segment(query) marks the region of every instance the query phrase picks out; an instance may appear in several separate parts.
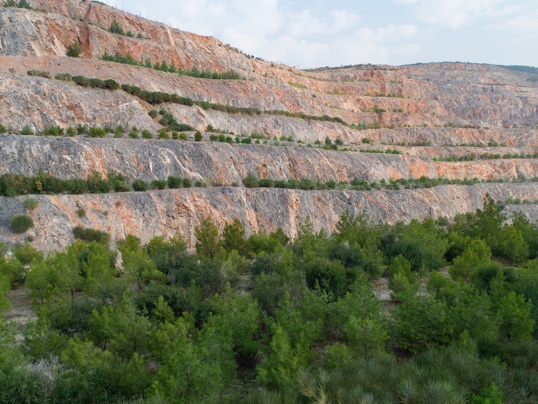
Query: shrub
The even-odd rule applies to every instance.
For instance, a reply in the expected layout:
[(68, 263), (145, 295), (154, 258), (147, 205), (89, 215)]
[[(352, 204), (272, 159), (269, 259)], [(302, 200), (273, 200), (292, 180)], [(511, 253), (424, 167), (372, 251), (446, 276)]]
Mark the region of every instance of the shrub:
[(78, 40), (76, 38), (68, 48), (65, 56), (78, 58), (82, 52), (82, 48)]
[(184, 183), (183, 177), (169, 176), (167, 181), (168, 185), (168, 188), (173, 189), (177, 189), (182, 187)]
[(0, 134), (5, 134), (7, 131), (6, 127), (4, 125), (0, 124)]
[(64, 134), (64, 129), (58, 126), (53, 126), (51, 127), (45, 128), (43, 131), (43, 135), (48, 136), (63, 136)]
[(140, 192), (147, 191), (149, 188), (149, 184), (146, 182), (140, 179), (136, 179), (133, 183), (132, 186), (134, 191)]
[(61, 74), (57, 74), (55, 77), (56, 80), (64, 81), (69, 82), (73, 81), (73, 77), (69, 74), (65, 73)]
[(135, 127), (134, 127), (129, 131), (128, 136), (133, 139), (138, 139), (139, 137), (138, 133), (138, 129)]
[(11, 221), (10, 226), (11, 230), (15, 233), (20, 233), (18, 234), (24, 233), (34, 225), (33, 219), (30, 217), (26, 215), (16, 215)]
[(194, 128), (189, 125), (181, 123), (173, 122), (169, 124), (169, 128), (172, 130), (179, 131), (192, 131)]
[(37, 199), (33, 198), (27, 198), (24, 202), (25, 206), (30, 210), (36, 209), (39, 204), (39, 202)]
[(259, 183), (258, 179), (250, 172), (249, 172), (242, 182), (247, 188), (251, 188), (258, 187)]
[(71, 127), (69, 127), (66, 131), (67, 136), (72, 137), (76, 136), (76, 132), (77, 133), (75, 129)]
[(27, 125), (25, 125), (21, 131), (20, 134), (22, 135), (29, 136), (34, 135), (34, 131)]
[(109, 28), (109, 32), (116, 34), (123, 35), (125, 35), (125, 31), (123, 29), (116, 20), (115, 21), (114, 19)]
[(153, 139), (153, 136), (151, 132), (147, 130), (143, 130), (142, 133), (142, 137), (145, 139)]
[(179, 134), (179, 139), (182, 140), (187, 141), (188, 139), (188, 137), (186, 133), (183, 132)]
[(103, 128), (95, 127), (91, 127), (89, 131), (89, 135), (90, 137), (95, 138), (97, 137), (101, 138), (105, 137), (106, 133), (106, 130)]
[(86, 210), (83, 208), (79, 208), (76, 213), (79, 218), (83, 218), (86, 217)]
[(163, 190), (167, 188), (167, 186), (168, 182), (165, 180), (155, 180), (151, 182), (151, 189)]
[(191, 179), (189, 178), (184, 178), (183, 180), (183, 184), (184, 188), (188, 188), (192, 187), (193, 184)]
[(81, 125), (78, 125), (76, 129), (77, 133), (81, 135), (83, 134), (87, 134), (88, 133), (88, 129), (85, 127)]
[[(261, 187), (267, 187), (265, 188), (273, 187), (274, 183), (274, 182), (272, 179), (268, 178), (263, 178), (258, 181), (258, 186)], [(248, 184), (249, 181), (250, 183), (250, 179), (246, 179)]]
[(202, 141), (202, 137), (203, 139), (201, 132), (197, 131), (195, 134), (195, 141)]
[(31, 70), (27, 72), (28, 75), (33, 76), (42, 77), (50, 79), (52, 78), (51, 74), (49, 72), (36, 70)]
[(163, 128), (164, 129), (160, 129), (158, 133), (158, 138), (161, 139), (170, 139), (170, 137), (167, 131)]
[(98, 230), (80, 227), (76, 226), (73, 230), (74, 237), (77, 239), (89, 242), (94, 242), (92, 241), (101, 242), (108, 242), (109, 236), (106, 232), (103, 232)]
[(148, 113), (151, 118), (155, 119), (158, 115), (158, 111), (154, 109), (150, 111), (148, 112), (150, 113)]

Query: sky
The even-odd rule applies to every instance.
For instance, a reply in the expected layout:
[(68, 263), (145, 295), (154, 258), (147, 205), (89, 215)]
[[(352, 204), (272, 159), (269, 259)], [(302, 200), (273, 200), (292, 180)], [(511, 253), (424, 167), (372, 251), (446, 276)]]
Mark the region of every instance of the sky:
[(293, 0), (103, 0), (108, 4), (140, 16), (165, 23), (171, 26), (198, 34), (212, 36), (251, 55), (301, 68), (350, 65), (371, 63), (397, 65), (446, 61), (538, 66), (538, 0)]

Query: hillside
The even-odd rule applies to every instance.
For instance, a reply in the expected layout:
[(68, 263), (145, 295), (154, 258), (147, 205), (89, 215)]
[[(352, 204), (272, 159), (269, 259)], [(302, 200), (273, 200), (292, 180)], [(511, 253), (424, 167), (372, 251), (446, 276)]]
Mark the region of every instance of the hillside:
[[(538, 185), (530, 180), (538, 175), (538, 86), (533, 69), (457, 63), (422, 64), (398, 67), (369, 65), (304, 71), (254, 58), (216, 39), (188, 33), (129, 14), (97, 2), (68, 0), (29, 0), (32, 9), (0, 6), (0, 124), (6, 133), (0, 136), (0, 174), (21, 174), (30, 177), (42, 172), (64, 179), (84, 178), (96, 171), (106, 178), (111, 170), (124, 175), (127, 180), (165, 180), (169, 176), (181, 176), (207, 185), (203, 188), (78, 196), (71, 195), (39, 196), (40, 206), (30, 212), (36, 224), (31, 233), (36, 245), (45, 250), (66, 246), (72, 239), (72, 228), (80, 224), (109, 232), (114, 242), (132, 233), (146, 240), (156, 235), (184, 234), (193, 246), (193, 229), (209, 214), (221, 225), (239, 217), (248, 233), (280, 227), (290, 236), (296, 236), (298, 224), (310, 217), (317, 229), (333, 230), (339, 216), (349, 206), (355, 211), (365, 210), (373, 219), (391, 222), (429, 216), (440, 217), (476, 210), (487, 193), (502, 201), (517, 199), (535, 202)], [(301, 190), (293, 189), (246, 190), (242, 181), (250, 172), (260, 179), (330, 181), (349, 184), (355, 179), (373, 184), (372, 190), (336, 189)], [(381, 181), (418, 180), (422, 177), (490, 181), (470, 186), (453, 184), (427, 189), (404, 189), (401, 185), (379, 186)], [(1, 197), (0, 241), (13, 241), (8, 222), (14, 214), (26, 212), (24, 197)], [(65, 56), (74, 43), (80, 46), (80, 57)], [(75, 215), (77, 208), (90, 212), (83, 221)], [(532, 205), (509, 208), (533, 213)], [(124, 35), (108, 30), (115, 21)], [(195, 141), (196, 130), (202, 132), (202, 141)], [(116, 83), (114, 89), (106, 88), (106, 80)], [(499, 184), (509, 180), (518, 184)]]

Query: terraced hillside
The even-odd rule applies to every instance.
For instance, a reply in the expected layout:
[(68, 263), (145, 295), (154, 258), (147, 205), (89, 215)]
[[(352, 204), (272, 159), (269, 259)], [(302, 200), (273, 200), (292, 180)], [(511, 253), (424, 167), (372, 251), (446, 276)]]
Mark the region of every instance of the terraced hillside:
[[(391, 221), (448, 216), (477, 209), (486, 193), (501, 201), (525, 200), (529, 204), (508, 206), (509, 211), (520, 210), (535, 218), (533, 203), (538, 199), (538, 148), (538, 83), (533, 72), (520, 72), (496, 66), (454, 63), (426, 64), (398, 67), (368, 65), (334, 69), (300, 70), (248, 56), (218, 40), (181, 31), (128, 14), (100, 3), (71, 0), (30, 0), (31, 9), (0, 7), (0, 150), (0, 174), (9, 179), (0, 184), (1, 195), (9, 195), (15, 187), (6, 174), (30, 177), (49, 175), (65, 180), (82, 179), (97, 175), (106, 180), (112, 172), (123, 176), (128, 184), (117, 193), (77, 195), (63, 188), (58, 195), (34, 195), (40, 204), (28, 211), (25, 195), (0, 197), (0, 241), (31, 239), (40, 248), (48, 250), (69, 244), (75, 225), (107, 231), (114, 242), (132, 233), (146, 240), (155, 235), (184, 234), (191, 244), (194, 240), (193, 228), (209, 214), (221, 225), (238, 217), (248, 232), (281, 228), (294, 237), (300, 223), (310, 216), (316, 229), (331, 230), (344, 210), (365, 211), (375, 220)], [(28, 233), (15, 238), (8, 225), (13, 215), (28, 212), (36, 224)], [(190, 188), (168, 189), (157, 181), (173, 177), (187, 178)], [(152, 189), (131, 192), (133, 181), (154, 181)], [(80, 57), (65, 56), (74, 44), (80, 46)], [(112, 22), (117, 22), (125, 35), (109, 32)], [(246, 180), (248, 176), (263, 180), (252, 187)], [(29, 188), (32, 194), (46, 193), (40, 187)]]

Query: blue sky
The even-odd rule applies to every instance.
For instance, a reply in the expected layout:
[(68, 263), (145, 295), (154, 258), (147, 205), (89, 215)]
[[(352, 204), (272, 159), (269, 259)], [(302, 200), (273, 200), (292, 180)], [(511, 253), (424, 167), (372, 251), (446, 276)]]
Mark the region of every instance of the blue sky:
[(538, 0), (351, 0), (187, 0), (104, 0), (109, 4), (141, 16), (166, 23), (177, 28), (203, 35), (210, 35), (245, 52), (265, 59), (303, 68), (367, 63), (400, 65), (421, 62), (454, 61), (538, 66)]

